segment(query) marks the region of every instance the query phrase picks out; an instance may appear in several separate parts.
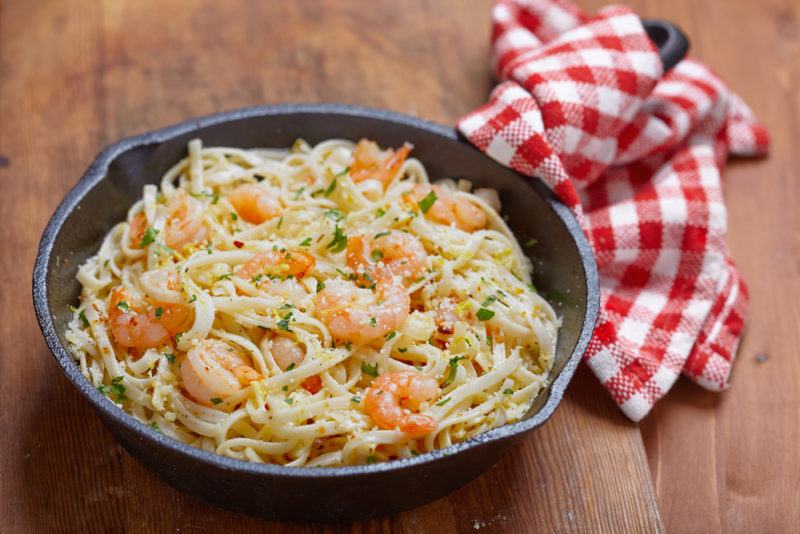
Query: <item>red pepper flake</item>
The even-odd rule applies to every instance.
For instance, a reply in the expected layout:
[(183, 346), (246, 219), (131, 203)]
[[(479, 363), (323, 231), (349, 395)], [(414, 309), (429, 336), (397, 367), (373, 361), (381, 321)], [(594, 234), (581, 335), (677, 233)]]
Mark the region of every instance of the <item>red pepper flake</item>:
[(315, 394), (321, 390), (322, 384), (321, 378), (317, 375), (306, 378), (302, 383), (302, 387), (311, 393)]
[(238, 248), (242, 248), (244, 245), (244, 243), (240, 241), (236, 240), (232, 243)]

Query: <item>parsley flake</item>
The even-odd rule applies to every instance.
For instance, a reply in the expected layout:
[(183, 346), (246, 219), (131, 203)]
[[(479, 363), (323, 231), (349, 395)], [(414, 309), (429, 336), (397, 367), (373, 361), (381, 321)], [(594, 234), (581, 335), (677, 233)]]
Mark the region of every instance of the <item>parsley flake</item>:
[(420, 209), (423, 213), (427, 213), (432, 206), (438, 198), (433, 190), (431, 190), (418, 204)]
[(504, 389), (503, 392), (504, 395), (511, 395), (515, 392), (514, 391), (513, 389), (507, 388), (508, 389)]
[(127, 312), (130, 311), (130, 308), (126, 301), (120, 301), (116, 306), (117, 308)]
[(286, 331), (291, 332), (289, 325), (290, 322), (293, 314), (294, 313), (290, 311), (284, 316), (282, 318), (277, 324), (279, 328)]
[(373, 239), (377, 239), (381, 237), (386, 236), (391, 234), (391, 231), (383, 231), (374, 235)]
[(481, 321), (486, 321), (494, 317), (495, 313), (494, 311), (484, 308), (480, 308), (476, 314), (477, 318)]
[(316, 292), (318, 293), (324, 289), (326, 288), (325, 283), (318, 279), (316, 287)]
[(481, 304), (482, 307), (487, 307), (497, 300), (497, 298), (495, 295), (491, 295), (485, 299)]
[(329, 197), (334, 191), (336, 187), (337, 183), (337, 178), (334, 178), (331, 183), (328, 187), (324, 192), (323, 194), (325, 197)]
[(377, 364), (371, 365), (366, 362), (362, 362), (361, 367), (361, 371), (366, 374), (374, 378), (378, 377), (378, 368)]
[(443, 406), (448, 402), (450, 401), (450, 397), (447, 397), (441, 401), (436, 403), (436, 406)]
[(312, 239), (311, 237), (308, 237), (302, 241), (299, 245), (299, 246), (304, 247), (311, 245)]
[(176, 359), (175, 355), (173, 353), (169, 353), (165, 355), (165, 356), (169, 364), (171, 365), (175, 363)]
[(287, 366), (286, 371), (290, 371), (295, 368), (295, 363), (293, 362), (288, 365), (290, 366)]
[(156, 318), (160, 318), (163, 314), (164, 311), (162, 307), (160, 307), (160, 306), (156, 308), (155, 313)]
[(334, 253), (338, 253), (346, 249), (347, 241), (347, 237), (342, 231), (338, 224), (337, 224), (335, 228), (334, 236), (330, 243), (329, 242), (325, 249), (330, 249)]
[(354, 397), (351, 397), (350, 401), (356, 404), (359, 404), (361, 401), (361, 397), (357, 396), (352, 396)]
[(216, 397), (210, 399), (213, 404), (216, 405), (217, 405), (223, 402), (221, 398)]
[(394, 338), (397, 334), (397, 332), (396, 331), (392, 331), (385, 336), (386, 340), (390, 340)]
[(84, 327), (88, 328), (91, 325), (85, 315), (84, 310), (81, 310), (78, 315), (78, 316), (82, 323)]
[(140, 243), (140, 248), (144, 248), (146, 246), (155, 242), (156, 237), (159, 232), (160, 231), (152, 227), (148, 227), (142, 236)]

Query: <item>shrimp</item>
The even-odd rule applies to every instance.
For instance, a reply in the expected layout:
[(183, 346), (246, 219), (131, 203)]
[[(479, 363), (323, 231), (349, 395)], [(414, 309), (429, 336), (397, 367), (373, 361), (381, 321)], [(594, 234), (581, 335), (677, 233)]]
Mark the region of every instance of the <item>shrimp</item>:
[(250, 184), (242, 184), (229, 193), (227, 197), (239, 216), (240, 216), (246, 221), (255, 224), (260, 224), (279, 215), (282, 209), (280, 202), (271, 195), (264, 189), (256, 185)]
[(108, 307), (108, 315), (112, 333), (118, 344), (124, 347), (142, 349), (157, 347), (166, 343), (177, 333), (187, 330), (191, 325), (194, 319), (192, 309), (186, 306), (166, 303), (145, 305), (136, 299), (122, 287), (118, 287), (111, 291)]
[(316, 307), (319, 317), (329, 328), (333, 336), (339, 339), (362, 344), (381, 337), (394, 330), (400, 329), (409, 315), (410, 298), (404, 287), (400, 284), (391, 283), (381, 280), (376, 286), (375, 290), (360, 288), (353, 282), (340, 279), (327, 281), (326, 287), (316, 295)]
[(299, 344), (289, 337), (280, 335), (271, 340), (270, 347), (270, 351), (274, 360), (280, 369), (285, 371), (291, 366), (297, 366), (305, 359), (306, 351), (301, 348)]
[(357, 236), (349, 238), (347, 244), (346, 255), (348, 266), (358, 272), (365, 273), (372, 276), (364, 276), (368, 281), (390, 275), (402, 277), (404, 282), (408, 283), (418, 278), (426, 268), (428, 256), (423, 244), (416, 236), (403, 232), (395, 231), (379, 234), (369, 242), (363, 237)]
[[(306, 351), (302, 349), (298, 343), (286, 336), (278, 335), (270, 342), (270, 350), (274, 360), (281, 370), (285, 371), (292, 369), (301, 363), (305, 359)], [(308, 377), (302, 381), (301, 386), (312, 394), (314, 394), (321, 390), (322, 384), (321, 378), (317, 375), (313, 375)]]
[[(206, 239), (207, 230), (199, 214), (202, 210), (202, 205), (183, 191), (167, 201), (166, 207), (168, 216), (164, 232), (164, 243), (168, 248), (179, 249), (188, 244), (201, 242)], [(130, 247), (135, 248), (142, 248), (144, 235), (147, 230), (147, 220), (144, 212), (139, 212), (133, 218), (130, 224)]]
[(240, 277), (247, 279), (252, 279), (259, 276), (286, 278), (290, 276), (297, 278), (302, 278), (315, 267), (315, 258), (304, 251), (289, 251), (269, 250), (258, 254), (239, 267), (236, 274)]
[(447, 225), (453, 225), (462, 230), (471, 232), (485, 227), (488, 221), (487, 215), (481, 208), (462, 197), (457, 196), (451, 191), (438, 185), (417, 184), (405, 198), (418, 204), (432, 192), (436, 195), (436, 199), (430, 206), (425, 214), (429, 218), (437, 222)]
[(436, 422), (432, 417), (412, 412), (418, 412), (422, 403), (434, 400), (439, 392), (439, 386), (436, 380), (417, 371), (397, 371), (384, 374), (375, 379), (367, 390), (364, 402), (364, 409), (381, 429), (397, 429), (413, 438), (421, 437), (435, 430)]
[(197, 402), (206, 406), (212, 407), (215, 400), (226, 398), (236, 393), (251, 382), (262, 378), (239, 351), (230, 345), (220, 340), (206, 339), (188, 351), (186, 357), (181, 363), (181, 372), (184, 388)]
[(384, 157), (376, 143), (362, 138), (356, 146), (353, 152), (353, 162), (350, 167), (349, 174), (354, 183), (358, 183), (370, 179), (378, 180), (385, 189), (401, 168), (403, 163), (414, 146), (406, 142), (399, 150), (389, 149)]

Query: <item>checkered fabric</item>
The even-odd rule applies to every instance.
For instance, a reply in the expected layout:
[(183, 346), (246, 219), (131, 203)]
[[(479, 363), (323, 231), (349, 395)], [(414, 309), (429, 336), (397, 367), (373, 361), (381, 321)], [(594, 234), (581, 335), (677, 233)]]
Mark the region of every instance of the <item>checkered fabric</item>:
[(500, 0), (493, 9), (493, 66), (503, 82), (492, 92), (489, 103), (461, 119), (457, 127), (467, 139), (493, 159), (523, 174), (540, 178), (574, 211), (595, 251), (600, 276), (602, 309), (585, 360), (627, 416), (638, 422), (671, 387), (681, 372), (705, 388), (716, 391), (726, 388), (742, 329), (748, 294), (724, 243), (726, 212), (721, 189), (720, 170), (729, 154), (763, 155), (768, 143), (766, 130), (756, 123), (750, 110), (707, 66), (690, 57), (665, 74), (655, 48), (645, 33), (638, 17), (628, 8), (610, 5), (592, 19), (564, 0)]

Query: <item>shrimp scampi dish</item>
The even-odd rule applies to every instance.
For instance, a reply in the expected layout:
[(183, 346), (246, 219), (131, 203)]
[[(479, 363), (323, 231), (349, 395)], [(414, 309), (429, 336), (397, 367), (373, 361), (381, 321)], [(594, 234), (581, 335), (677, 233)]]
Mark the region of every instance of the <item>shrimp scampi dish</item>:
[(148, 185), (122, 221), (108, 232), (98, 252), (77, 269), (82, 291), (66, 333), (69, 348), (85, 377), (109, 400), (156, 431), (192, 446), (241, 460), (295, 466), (337, 466), (373, 463), (411, 457), (462, 442), (490, 429), (522, 419), (547, 381), (555, 355), (559, 318), (531, 282), (532, 265), (501, 217), (497, 192), (447, 178), (433, 184), (410, 144), (385, 149), (373, 141), (327, 140), (312, 146), (300, 139), (289, 149), (204, 147), (197, 138), (188, 143), (188, 155), (165, 173), (159, 185)]

